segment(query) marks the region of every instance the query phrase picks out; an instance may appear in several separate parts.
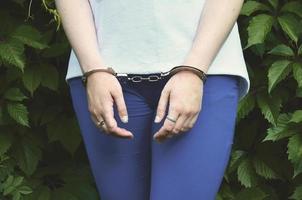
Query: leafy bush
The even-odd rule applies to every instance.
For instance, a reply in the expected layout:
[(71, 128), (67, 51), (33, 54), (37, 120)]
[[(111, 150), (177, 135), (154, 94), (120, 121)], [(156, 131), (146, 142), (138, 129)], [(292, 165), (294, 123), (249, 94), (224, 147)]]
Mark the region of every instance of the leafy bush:
[[(96, 190), (80, 135), (79, 129), (71, 103), (68, 87), (64, 80), (70, 48), (63, 30), (60, 26), (60, 19), (52, 0), (33, 1), (19, 0), (0, 1), (0, 140), (0, 199), (29, 200), (98, 199)], [(302, 199), (302, 101), (302, 47), (301, 42), (302, 28), (302, 1), (265, 0), (267, 1), (246, 1), (238, 19), (242, 43), (251, 81), (250, 93), (239, 103), (235, 138), (232, 154), (217, 199), (230, 199), (235, 200), (246, 199), (265, 200)]]

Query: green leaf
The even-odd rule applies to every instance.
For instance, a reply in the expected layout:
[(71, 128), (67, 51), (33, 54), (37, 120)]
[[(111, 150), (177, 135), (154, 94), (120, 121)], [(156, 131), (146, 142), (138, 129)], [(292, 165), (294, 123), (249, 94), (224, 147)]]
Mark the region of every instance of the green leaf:
[(293, 68), (293, 75), (298, 84), (298, 87), (302, 87), (302, 64), (297, 62), (295, 62), (292, 64)]
[(227, 170), (229, 174), (230, 173), (237, 169), (238, 165), (241, 163), (242, 159), (244, 159), (246, 156), (246, 152), (245, 152), (241, 150), (235, 150), (234, 152), (233, 150), (231, 156)]
[(244, 98), (241, 102), (240, 100), (237, 111), (237, 120), (243, 119), (244, 117), (248, 115), (249, 111), (250, 112), (254, 109), (255, 105), (255, 98), (252, 94), (248, 93)]
[(2, 185), (3, 188), (7, 188), (13, 184), (14, 178), (12, 175), (9, 175), (6, 180)]
[(282, 101), (281, 101), (280, 97), (275, 97), (273, 98), (269, 96), (265, 93), (263, 92), (256, 96), (258, 105), (262, 113), (267, 120), (275, 126), (276, 126)]
[(15, 66), (23, 72), (25, 67), (25, 60), (24, 49), (24, 45), (18, 41), (14, 40), (10, 40), (5, 42), (0, 42), (0, 62), (2, 62), (5, 64), (7, 64)]
[(247, 158), (243, 160), (238, 167), (237, 172), (238, 179), (242, 185), (244, 185), (246, 187), (251, 187), (256, 184), (255, 176), (256, 178), (256, 174), (253, 168), (252, 163), (250, 159)]
[(79, 127), (76, 120), (72, 118), (61, 117), (56, 120), (48, 124), (47, 129), (47, 133), (49, 138), (49, 142), (58, 141), (63, 145), (66, 150), (72, 154), (76, 151), (79, 146), (81, 142), (81, 137)]
[(243, 15), (249, 16), (253, 13), (257, 11), (266, 11), (270, 10), (269, 7), (262, 3), (255, 1), (248, 1), (246, 2), (245, 2), (241, 10), (240, 14)]
[(267, 36), (267, 35), (271, 30), (273, 23), (274, 19), (272, 16), (265, 14), (261, 14), (252, 18), (247, 29), (248, 31), (248, 44), (243, 48), (245, 49), (251, 46), (256, 44), (263, 43), (265, 40)]
[(300, 185), (296, 187), (294, 193), (289, 197), (290, 199), (301, 200), (302, 198), (302, 185)]
[(14, 187), (20, 186), (24, 179), (24, 177), (18, 176), (17, 178), (16, 176), (12, 184)]
[(294, 52), (289, 46), (282, 44), (280, 45), (278, 45), (272, 49), (272, 50), (267, 53), (269, 54), (275, 55), (286, 56), (294, 56)]
[(10, 88), (4, 93), (4, 97), (9, 100), (16, 101), (21, 101), (25, 99), (28, 99), (28, 97), (23, 94), (19, 88)]
[(24, 186), (24, 185), (20, 187), (19, 186), (18, 191), (22, 194), (29, 194), (33, 192), (31, 188), (27, 186)]
[(59, 76), (58, 72), (54, 66), (44, 63), (41, 67), (41, 75), (42, 73), (41, 85), (55, 91), (58, 90), (59, 80)]
[(49, 46), (42, 41), (41, 40), (41, 35), (39, 31), (33, 27), (28, 25), (23, 25), (25, 24), (18, 26), (14, 32), (12, 33), (11, 37), (14, 38), (27, 45), (33, 47), (37, 49), (43, 49)]
[(25, 126), (30, 127), (29, 125), (28, 118), (28, 112), (27, 107), (20, 103), (8, 102), (7, 105), (7, 110), (9, 114), (14, 120), (20, 124)]
[(275, 62), (274, 62), (270, 68), (269, 67), (268, 76), (268, 93), (271, 93), (272, 89), (282, 80), (290, 73), (291, 69), (291, 61), (287, 60), (279, 60)]
[(288, 126), (289, 121), (292, 119), (291, 114), (283, 113), (279, 115), (276, 126), (274, 126), (270, 128), (268, 128), (267, 136), (262, 140), (262, 142), (267, 141), (277, 141), (281, 139), (285, 138), (297, 133), (298, 132), (294, 129), (290, 129), (292, 128)]
[(279, 177), (274, 171), (274, 170), (267, 165), (264, 161), (258, 158), (254, 158), (253, 161), (253, 165), (257, 174), (265, 178), (266, 179), (278, 179)]
[(12, 200), (20, 200), (21, 199), (21, 195), (18, 191), (17, 193), (14, 193), (13, 196)]
[(294, 167), (294, 173), (293, 178), (294, 178), (299, 174), (302, 172), (302, 137), (300, 134), (296, 134), (291, 137), (290, 138), (287, 147), (288, 158), (292, 163)]
[(0, 156), (7, 152), (7, 151), (11, 146), (12, 142), (12, 138), (13, 139), (11, 134), (5, 133), (0, 133)]
[(27, 138), (22, 138), (18, 143), (16, 147), (12, 149), (14, 150), (13, 155), (13, 156), (16, 160), (18, 165), (23, 172), (29, 176), (33, 174), (35, 171), (42, 154), (40, 148), (31, 140)]
[(290, 120), (288, 121), (291, 122), (298, 123), (302, 122), (302, 110), (296, 110), (293, 114)]
[(278, 17), (278, 21), (281, 27), (286, 34), (297, 44), (298, 40), (299, 34), (301, 31), (301, 24), (296, 18), (291, 15), (283, 15)]
[(299, 1), (290, 1), (292, 2), (287, 2), (281, 9), (280, 11), (283, 13), (284, 12), (288, 12), (293, 13), (297, 15), (302, 18), (302, 3)]
[(279, 2), (277, 1), (279, 0), (268, 0), (268, 2), (272, 5), (275, 10), (276, 10)]
[(298, 50), (298, 55), (302, 55), (302, 44), (301, 44)]
[(42, 80), (42, 75), (41, 71), (39, 67), (29, 67), (31, 68), (26, 68), (24, 75), (22, 78), (23, 83), (26, 89), (30, 92), (31, 96), (33, 96), (34, 91), (38, 88)]

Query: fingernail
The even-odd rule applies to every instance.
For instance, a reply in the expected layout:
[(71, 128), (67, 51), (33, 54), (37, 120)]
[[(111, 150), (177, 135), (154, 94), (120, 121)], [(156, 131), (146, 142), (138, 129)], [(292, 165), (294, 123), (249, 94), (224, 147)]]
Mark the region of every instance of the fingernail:
[(122, 122), (127, 123), (128, 123), (128, 116), (124, 116), (121, 118)]
[(154, 122), (156, 123), (160, 122), (160, 117), (158, 116), (156, 116)]

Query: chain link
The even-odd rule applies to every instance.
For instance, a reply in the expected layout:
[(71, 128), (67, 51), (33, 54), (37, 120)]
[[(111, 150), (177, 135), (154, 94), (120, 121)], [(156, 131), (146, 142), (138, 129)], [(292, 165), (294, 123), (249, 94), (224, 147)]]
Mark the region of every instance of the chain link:
[(152, 74), (146, 77), (144, 77), (140, 75), (128, 76), (128, 74), (120, 73), (117, 74), (117, 77), (126, 78), (126, 79), (131, 81), (134, 82), (140, 82), (144, 80), (146, 80), (150, 82), (153, 82), (158, 81), (162, 79), (166, 76), (169, 75), (169, 71), (167, 72), (157, 73), (160, 75), (154, 74)]

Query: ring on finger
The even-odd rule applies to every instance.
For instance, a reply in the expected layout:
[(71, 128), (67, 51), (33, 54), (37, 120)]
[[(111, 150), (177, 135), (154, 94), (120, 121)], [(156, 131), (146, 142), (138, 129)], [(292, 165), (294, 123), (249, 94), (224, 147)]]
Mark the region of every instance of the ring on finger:
[(176, 122), (176, 119), (174, 119), (168, 116), (166, 116), (166, 118), (174, 123)]
[(97, 125), (99, 128), (103, 128), (104, 124), (105, 126), (105, 121), (103, 119), (102, 121), (98, 121), (97, 124)]
[(103, 130), (104, 133), (107, 134), (109, 133), (105, 130), (105, 122), (106, 121), (102, 120), (97, 122), (97, 127), (102, 130)]

